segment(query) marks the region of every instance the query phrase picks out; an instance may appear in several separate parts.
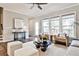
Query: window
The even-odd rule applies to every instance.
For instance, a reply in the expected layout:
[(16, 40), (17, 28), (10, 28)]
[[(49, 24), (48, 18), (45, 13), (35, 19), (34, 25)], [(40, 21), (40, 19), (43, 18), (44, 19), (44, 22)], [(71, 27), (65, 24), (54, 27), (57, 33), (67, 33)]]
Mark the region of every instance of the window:
[(59, 17), (55, 17), (57, 18), (52, 18), (50, 21), (50, 25), (51, 23), (50, 28), (51, 26), (50, 30), (51, 28), (51, 35), (53, 33), (54, 34), (58, 34), (59, 32)]
[(69, 35), (70, 37), (74, 37), (75, 35), (74, 30), (75, 32), (75, 23), (74, 25), (75, 17), (73, 13), (72, 15), (70, 15), (62, 16), (62, 29), (63, 33), (65, 33)]
[(70, 36), (71, 37), (75, 37), (75, 22), (74, 24), (75, 20), (75, 13), (71, 14), (65, 15), (60, 15), (60, 17), (58, 16), (53, 18), (45, 19), (47, 20), (42, 20), (42, 32), (44, 33), (57, 34), (59, 33), (64, 34), (64, 33)]
[(35, 35), (39, 35), (39, 23), (37, 21), (35, 24)]
[(42, 20), (42, 27), (43, 33), (49, 33), (49, 20)]

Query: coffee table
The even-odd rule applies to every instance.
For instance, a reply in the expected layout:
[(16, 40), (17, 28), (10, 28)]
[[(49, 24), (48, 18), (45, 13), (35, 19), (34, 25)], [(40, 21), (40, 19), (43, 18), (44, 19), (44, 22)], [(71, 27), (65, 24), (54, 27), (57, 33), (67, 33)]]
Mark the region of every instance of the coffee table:
[(46, 55), (46, 51), (49, 45), (51, 45), (51, 41), (47, 40), (48, 41), (41, 41), (43, 42), (35, 41), (34, 44), (35, 44), (37, 49), (39, 52), (39, 56), (45, 56)]

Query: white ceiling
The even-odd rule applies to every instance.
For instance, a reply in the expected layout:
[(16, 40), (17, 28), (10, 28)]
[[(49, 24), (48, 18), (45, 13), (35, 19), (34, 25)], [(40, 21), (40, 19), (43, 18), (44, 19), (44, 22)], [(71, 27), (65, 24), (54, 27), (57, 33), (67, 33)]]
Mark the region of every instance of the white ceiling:
[(35, 5), (33, 9), (31, 9), (29, 8), (33, 5), (32, 4), (22, 3), (3, 3), (5, 4), (0, 3), (0, 7), (4, 7), (5, 10), (13, 11), (19, 13), (23, 14), (34, 17), (39, 16), (41, 16), (49, 13), (52, 12), (64, 9), (75, 5), (79, 5), (75, 3), (49, 3), (46, 5), (41, 5), (41, 6), (43, 9), (42, 10), (38, 9), (36, 5)]

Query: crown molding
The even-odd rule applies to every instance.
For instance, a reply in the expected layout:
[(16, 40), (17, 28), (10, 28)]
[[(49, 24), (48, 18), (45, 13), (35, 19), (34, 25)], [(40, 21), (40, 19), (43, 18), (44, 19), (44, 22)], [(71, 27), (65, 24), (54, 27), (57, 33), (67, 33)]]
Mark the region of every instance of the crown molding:
[(29, 16), (25, 14), (25, 13), (14, 10), (10, 9), (4, 8), (4, 11), (7, 11), (16, 13), (21, 14), (27, 16)]
[[(52, 11), (46, 14), (45, 16), (44, 14), (44, 17), (47, 16), (49, 16), (47, 14), (49, 14), (50, 17), (51, 12), (54, 13), (52, 12), (57, 12), (70, 8), (74, 7), (79, 5), (79, 4), (75, 4), (67, 7), (65, 7), (59, 10)], [(36, 16), (40, 18), (43, 17), (43, 16), (43, 15), (40, 16)], [(70, 12), (74, 12), (76, 11), (72, 11)]]

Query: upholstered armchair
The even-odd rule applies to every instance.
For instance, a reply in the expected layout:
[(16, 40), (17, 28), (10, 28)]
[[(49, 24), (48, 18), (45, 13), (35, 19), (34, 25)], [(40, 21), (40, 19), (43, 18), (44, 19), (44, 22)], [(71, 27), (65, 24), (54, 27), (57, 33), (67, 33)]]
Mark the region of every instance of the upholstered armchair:
[(68, 41), (69, 37), (67, 36), (63, 36), (65, 35), (61, 36), (55, 35), (53, 37), (53, 41), (54, 43), (59, 42), (67, 44), (65, 45), (68, 46), (69, 40)]

